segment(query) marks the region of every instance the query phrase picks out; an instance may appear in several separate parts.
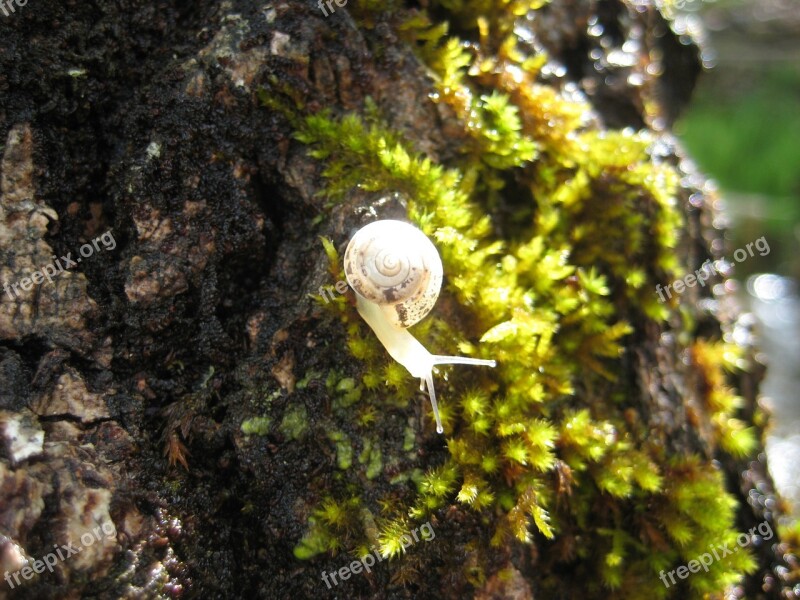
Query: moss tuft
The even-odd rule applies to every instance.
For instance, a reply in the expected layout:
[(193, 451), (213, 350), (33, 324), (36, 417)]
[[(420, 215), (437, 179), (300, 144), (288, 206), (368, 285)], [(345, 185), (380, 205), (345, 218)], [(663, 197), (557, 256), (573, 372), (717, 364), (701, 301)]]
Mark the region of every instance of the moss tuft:
[[(659, 326), (676, 313), (676, 304), (658, 302), (654, 287), (686, 270), (675, 251), (684, 221), (678, 207), (679, 173), (654, 150), (656, 140), (647, 132), (596, 130), (589, 105), (539, 82), (546, 56), (527, 53), (513, 33), (517, 17), (544, 5), (544, 1), (438, 0), (433, 4), (477, 44), (449, 35), (450, 24), (432, 22), (425, 12), (416, 13), (399, 27), (432, 73), (433, 101), (447, 105), (456, 116), (455, 141), (461, 152), (447, 165), (437, 164), (385, 123), (375, 102), (367, 101), (359, 113), (335, 114), (331, 109), (295, 117), (296, 136), (324, 166), (325, 193), (334, 204), (354, 190), (401, 194), (408, 199), (408, 217), (436, 242), (448, 277), (444, 294), (460, 314), (459, 326), (436, 311), (413, 331), (439, 354), (465, 354), (498, 360), (498, 368), (452, 377), (440, 394), (447, 449), (443, 462), (420, 474), (413, 430), (407, 427), (401, 455), (393, 455), (372, 432), (385, 430), (415, 395), (415, 384), (403, 367), (389, 359), (347, 299), (330, 305), (348, 335), (348, 349), (363, 370), (360, 378), (329, 376), (335, 414), (350, 423), (352, 435), (330, 425), (327, 433), (342, 471), (360, 470), (347, 481), (370, 489), (351, 504), (322, 504), (302, 545), (304, 558), (319, 548), (357, 547), (370, 537), (363, 520), (352, 517), (367, 505), (381, 507), (378, 543), (384, 556), (399, 556), (410, 519), (420, 521), (443, 508), (458, 506), (494, 523), (492, 543), (546, 543), (561, 536), (574, 542), (563, 562), (590, 587), (588, 594), (611, 592), (618, 597), (665, 597), (669, 592), (658, 583), (658, 572), (688, 562), (712, 545), (735, 539), (735, 503), (714, 463), (699, 456), (669, 458), (644, 427), (623, 410), (629, 389), (622, 360), (623, 342), (634, 330), (629, 320)], [(742, 403), (726, 383), (726, 372), (741, 366), (734, 347), (702, 338), (688, 348), (693, 368), (702, 377), (711, 451), (742, 458), (756, 449), (755, 435), (736, 415)], [(754, 568), (753, 558), (745, 551), (693, 575), (689, 584), (696, 594), (718, 592)], [(368, 502), (376, 490), (363, 481), (381, 481), (384, 463), (392, 465), (389, 486), (417, 485), (409, 503), (396, 493)], [(339, 257), (331, 241), (323, 240), (333, 276), (340, 277)], [(484, 581), (489, 564), (471, 565), (471, 580)], [(541, 591), (556, 593), (560, 583), (544, 579)], [(509, 204), (506, 186), (513, 179), (518, 198)]]

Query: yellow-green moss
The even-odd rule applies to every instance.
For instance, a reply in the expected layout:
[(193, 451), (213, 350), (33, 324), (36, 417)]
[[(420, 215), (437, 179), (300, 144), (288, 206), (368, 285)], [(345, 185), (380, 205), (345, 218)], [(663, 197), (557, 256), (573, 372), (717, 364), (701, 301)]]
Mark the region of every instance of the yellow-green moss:
[(334, 430), (327, 433), (328, 439), (335, 444), (337, 461), (337, 465), (339, 469), (346, 470), (352, 465), (353, 453), (353, 448), (349, 437), (343, 432)]
[(267, 435), (271, 424), (271, 419), (268, 417), (255, 417), (244, 421), (241, 426), (241, 431), (247, 435)]
[[(638, 393), (619, 380), (624, 337), (633, 331), (625, 316), (664, 321), (676, 306), (659, 303), (652, 289), (683, 271), (674, 251), (684, 219), (677, 208), (678, 172), (651, 152), (655, 140), (646, 132), (594, 130), (587, 103), (563, 96), (537, 79), (546, 57), (525, 54), (512, 35), (515, 18), (545, 3), (537, 1), (443, 0), (434, 3), (480, 42), (467, 45), (419, 12), (400, 27), (431, 71), (435, 101), (450, 105), (460, 122), (460, 155), (448, 166), (437, 164), (385, 124), (376, 105), (368, 100), (360, 113), (336, 114), (329, 109), (295, 118), (296, 136), (324, 166), (325, 194), (335, 203), (355, 189), (402, 194), (408, 201), (408, 217), (436, 241), (449, 283), (443, 292), (461, 305), (468, 327), (459, 329), (434, 314), (414, 328), (415, 335), (441, 354), (458, 353), (496, 359), (499, 367), (442, 381), (440, 406), (449, 458), (420, 476), (393, 475), (392, 485), (416, 481), (416, 499), (408, 506), (381, 500), (377, 540), (385, 557), (401, 553), (400, 535), (435, 511), (457, 503), (494, 521), (492, 544), (539, 541), (564, 535), (580, 540), (565, 561), (595, 594), (614, 592), (626, 598), (661, 598), (673, 593), (659, 584), (658, 574), (698, 556), (709, 546), (733, 539), (735, 503), (715, 465), (696, 456), (669, 458), (643, 425), (625, 416), (626, 395)], [(349, 351), (364, 369), (361, 379), (328, 377), (336, 411), (346, 411), (361, 439), (330, 430), (339, 469), (359, 468), (368, 480), (379, 477), (384, 461), (398, 458), (382, 455), (380, 438), (369, 433), (414, 396), (414, 380), (389, 357), (343, 296), (325, 305), (343, 324)], [(705, 401), (713, 424), (712, 445), (738, 457), (755, 449), (754, 434), (735, 418), (738, 403), (722, 372), (732, 348), (701, 339), (691, 346), (691, 357), (706, 381)], [(371, 536), (364, 526), (365, 503), (350, 488), (337, 491), (346, 501), (324, 500), (296, 554), (303, 559), (324, 550), (364, 548)], [(689, 584), (696, 594), (719, 590), (755, 566), (748, 552), (743, 552), (691, 577)], [(524, 196), (510, 222), (514, 235), (496, 239), (495, 214), (511, 172)], [(323, 239), (332, 277), (341, 278), (340, 257), (331, 241)], [(413, 431), (406, 429), (403, 451), (413, 450)], [(556, 581), (544, 579), (544, 589), (559, 589)], [(473, 573), (484, 573), (486, 565), (473, 565)]]
[(296, 440), (302, 437), (308, 431), (308, 416), (305, 407), (301, 405), (292, 405), (286, 412), (279, 426), (280, 432), (289, 439)]

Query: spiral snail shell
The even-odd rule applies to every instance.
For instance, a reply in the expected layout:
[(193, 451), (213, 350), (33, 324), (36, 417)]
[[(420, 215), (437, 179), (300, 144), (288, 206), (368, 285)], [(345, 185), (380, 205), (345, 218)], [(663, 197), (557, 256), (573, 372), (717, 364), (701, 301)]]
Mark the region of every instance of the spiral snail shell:
[(405, 367), (413, 376), (421, 379), (421, 391), (427, 387), (439, 434), (443, 430), (437, 404), (432, 375), (435, 366), (443, 364), (464, 364), (495, 367), (495, 361), (453, 356), (431, 355), (406, 329), (426, 316), (434, 306), (441, 288), (443, 272), (441, 260), (435, 246), (420, 230), (405, 222), (394, 220), (383, 220), (371, 223), (360, 229), (349, 242), (344, 257), (345, 276), (356, 294), (358, 312), (370, 326), (391, 356)]
[(407, 328), (415, 324), (428, 314), (435, 304), (441, 287), (443, 272), (442, 262), (434, 245), (420, 230), (405, 222), (394, 220), (381, 220), (369, 224), (359, 230), (350, 241), (345, 252), (344, 263), (347, 280), (358, 295), (367, 300), (379, 305), (389, 321), (399, 327)]

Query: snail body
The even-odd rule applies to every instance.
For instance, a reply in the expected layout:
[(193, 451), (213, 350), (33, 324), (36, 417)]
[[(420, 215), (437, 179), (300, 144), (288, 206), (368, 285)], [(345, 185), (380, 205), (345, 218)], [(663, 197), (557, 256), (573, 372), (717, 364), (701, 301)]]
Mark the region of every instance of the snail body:
[(437, 433), (443, 433), (433, 382), (432, 374), (435, 366), (445, 364), (460, 364), (495, 367), (496, 361), (454, 356), (431, 355), (406, 329), (427, 315), (435, 304), (441, 287), (443, 272), (441, 260), (435, 246), (420, 230), (405, 222), (393, 220), (383, 220), (371, 223), (360, 229), (349, 242), (344, 257), (345, 276), (356, 294), (358, 311), (393, 358), (407, 369), (412, 376), (420, 378), (422, 391), (427, 388), (437, 425)]

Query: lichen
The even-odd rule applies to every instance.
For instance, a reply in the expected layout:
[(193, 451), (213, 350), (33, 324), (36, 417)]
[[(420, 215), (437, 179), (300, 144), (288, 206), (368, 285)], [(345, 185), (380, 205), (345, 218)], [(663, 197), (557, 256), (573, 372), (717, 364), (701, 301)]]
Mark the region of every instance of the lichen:
[[(388, 558), (402, 553), (401, 534), (441, 509), (457, 504), (492, 521), (492, 545), (546, 543), (594, 595), (612, 591), (620, 598), (661, 598), (673, 592), (657, 583), (659, 572), (686, 563), (710, 546), (735, 539), (735, 502), (715, 464), (704, 455), (670, 456), (644, 423), (629, 417), (629, 395), (638, 392), (621, 378), (623, 346), (634, 322), (663, 323), (677, 313), (677, 301), (660, 304), (652, 289), (687, 269), (675, 251), (684, 222), (676, 200), (680, 173), (655, 150), (656, 138), (644, 131), (599, 131), (588, 103), (538, 82), (546, 57), (523, 50), (512, 31), (516, 16), (544, 3), (473, 1), (434, 2), (465, 32), (473, 32), (479, 43), (468, 43), (447, 34), (449, 27), (418, 12), (400, 28), (431, 72), (434, 101), (445, 104), (455, 113), (461, 151), (448, 165), (437, 164), (386, 124), (376, 104), (368, 100), (359, 113), (336, 114), (332, 109), (293, 115), (297, 137), (324, 166), (325, 193), (334, 204), (354, 190), (400, 193), (407, 199), (408, 217), (437, 243), (448, 279), (444, 293), (460, 308), (459, 326), (436, 312), (412, 329), (438, 351), (497, 359), (497, 369), (466, 374), (442, 384), (440, 407), (447, 450), (446, 460), (419, 473), (420, 462), (391, 477), (391, 485), (416, 485), (415, 499), (406, 505), (393, 497), (374, 503), (354, 487), (381, 476), (383, 464), (401, 465), (374, 434), (415, 396), (414, 382), (401, 366), (391, 361), (346, 297), (318, 303), (343, 323), (348, 349), (362, 369), (361, 380), (332, 373), (326, 385), (334, 399), (332, 412), (353, 422), (353, 436), (334, 428), (327, 431), (340, 470), (360, 469), (321, 503), (295, 553), (300, 559), (343, 548), (357, 554), (374, 542)], [(736, 365), (733, 348), (714, 339), (697, 338), (687, 353), (704, 382), (702, 397), (710, 426), (709, 451), (743, 457), (755, 450), (757, 440), (737, 414), (741, 404), (726, 379)], [(688, 584), (695, 595), (722, 590), (756, 565), (747, 551), (693, 575)], [(333, 277), (341, 279), (340, 256), (331, 240), (322, 240)], [(498, 209), (513, 179), (516, 213), (509, 217)], [(483, 581), (490, 565), (477, 564), (471, 578)], [(377, 535), (364, 524), (379, 509)], [(542, 589), (556, 591), (559, 583), (545, 577)], [(403, 452), (412, 451), (413, 432), (403, 440)], [(499, 238), (501, 220), (507, 234)]]

